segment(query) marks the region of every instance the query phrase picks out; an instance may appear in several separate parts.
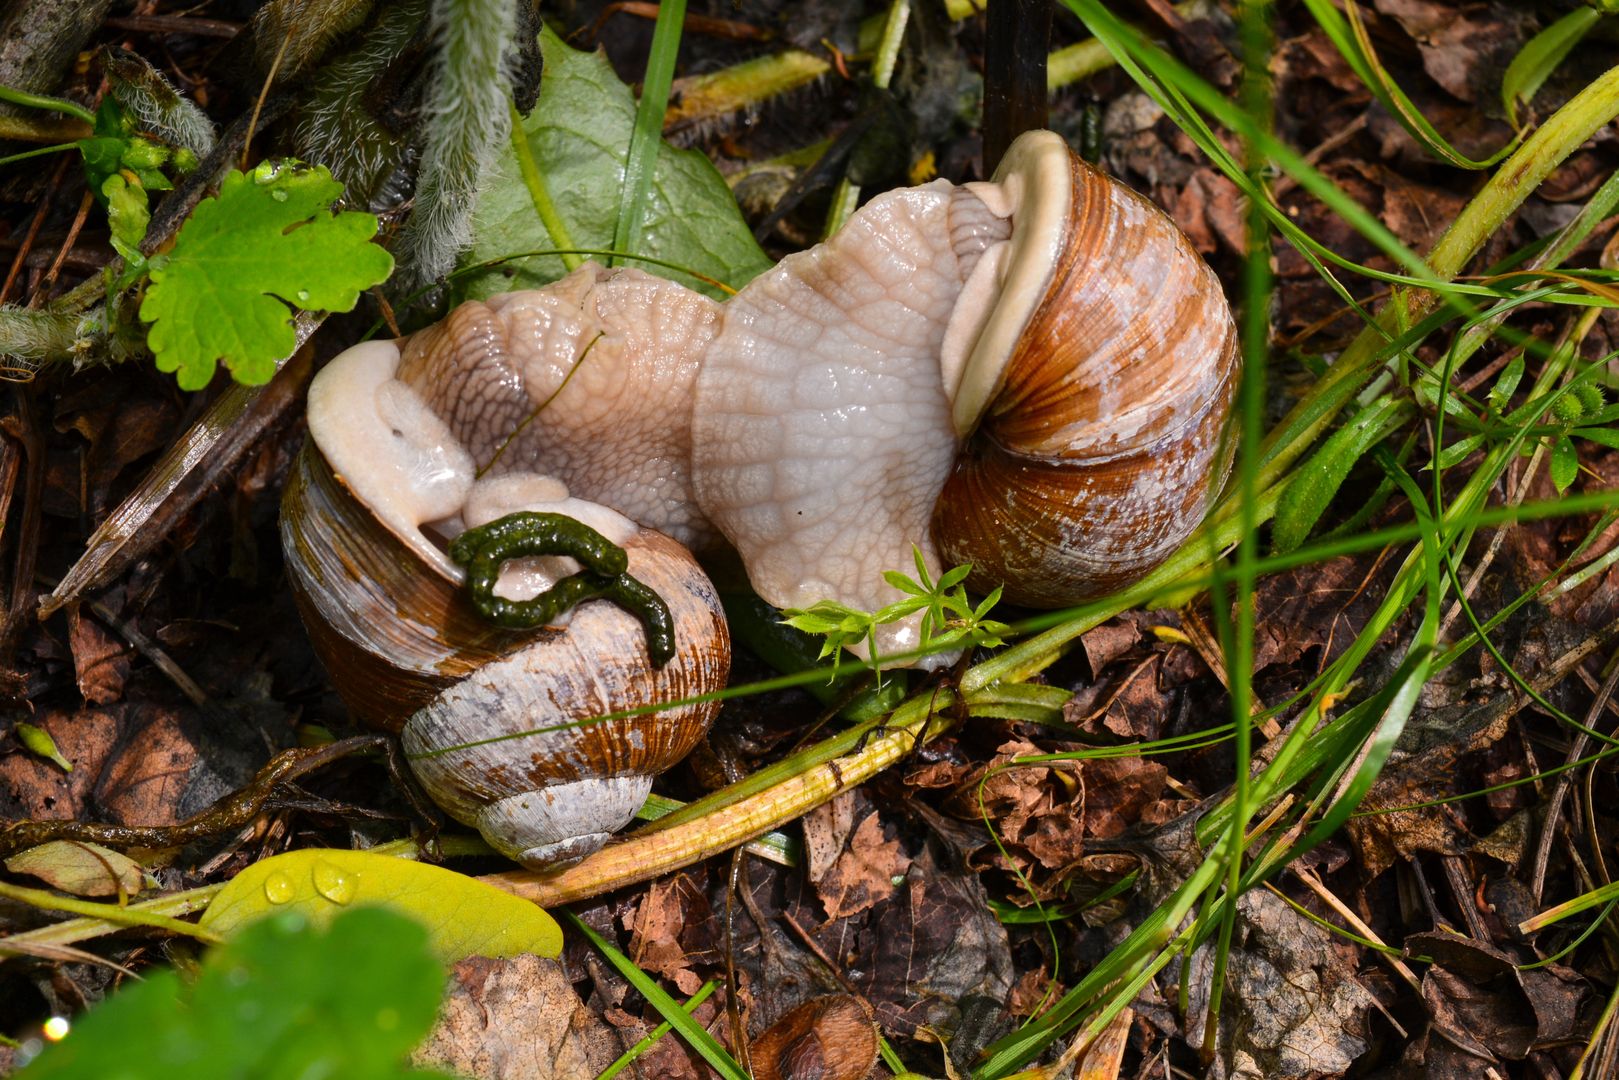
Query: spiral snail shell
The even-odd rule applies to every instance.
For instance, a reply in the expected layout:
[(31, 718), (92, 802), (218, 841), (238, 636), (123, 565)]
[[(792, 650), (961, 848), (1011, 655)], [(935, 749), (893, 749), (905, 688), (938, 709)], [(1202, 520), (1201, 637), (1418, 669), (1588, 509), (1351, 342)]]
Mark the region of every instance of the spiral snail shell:
[[(350, 709), (364, 723), (399, 733), (415, 773), (438, 803), (512, 859), (535, 868), (571, 862), (595, 849), (632, 818), (649, 793), (652, 777), (685, 757), (711, 724), (718, 703), (670, 704), (723, 688), (729, 673), (729, 638), (717, 594), (688, 551), (675, 541), (594, 503), (572, 498), (558, 481), (521, 471), (480, 479), (467, 445), (480, 446), (483, 417), (474, 411), (442, 417), (401, 376), (401, 348), (394, 342), (372, 342), (349, 350), (325, 368), (310, 387), (310, 437), (284, 492), (281, 528), (290, 581), (314, 646)], [(659, 667), (652, 659), (641, 622), (615, 605), (597, 600), (575, 608), (565, 626), (522, 631), (503, 630), (478, 614), (461, 587), (462, 572), (433, 540), (501, 517), (514, 509), (553, 511), (584, 522), (623, 548), (631, 574), (664, 599), (672, 618), (674, 657)], [(543, 557), (509, 563), (500, 584), (517, 597), (540, 592), (576, 566)], [(622, 715), (647, 706), (666, 706), (645, 714)]]
[[(649, 781), (700, 738), (714, 707), (686, 705), (635, 718), (507, 740), (507, 734), (683, 699), (723, 686), (730, 651), (714, 590), (685, 548), (735, 547), (758, 594), (780, 607), (829, 598), (870, 610), (897, 598), (881, 572), (911, 566), (913, 544), (932, 568), (971, 561), (979, 589), (1001, 584), (1016, 603), (1056, 607), (1112, 590), (1149, 572), (1196, 528), (1231, 459), (1222, 437), (1238, 366), (1235, 330), (1218, 281), (1171, 222), (1147, 201), (1079, 160), (1054, 133), (1033, 131), (1014, 143), (992, 181), (956, 187), (942, 181), (875, 197), (824, 245), (788, 257), (723, 305), (642, 271), (587, 265), (548, 287), (463, 304), (440, 323), (399, 342), (363, 344), (334, 360), (310, 389), (311, 437), (284, 500), (283, 538), (300, 604), (318, 649), (354, 713), (403, 733), (428, 788), (452, 813), (531, 866), (579, 857), (634, 814)], [(631, 571), (667, 601), (681, 645), (667, 667), (652, 667), (633, 618), (602, 601), (581, 606), (568, 627), (513, 634), (481, 622), (456, 591), (460, 577), (441, 541), (510, 510), (539, 507), (581, 518), (625, 545)], [(917, 645), (916, 620), (883, 627), (879, 649), (888, 655)]]

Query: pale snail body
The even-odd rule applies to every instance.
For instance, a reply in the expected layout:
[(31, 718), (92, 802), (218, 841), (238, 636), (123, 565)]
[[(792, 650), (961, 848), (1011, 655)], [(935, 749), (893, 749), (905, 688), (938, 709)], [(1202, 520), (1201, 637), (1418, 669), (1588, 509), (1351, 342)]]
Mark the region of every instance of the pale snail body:
[[(475, 474), (562, 478), (568, 489), (701, 549), (729, 540), (761, 597), (781, 607), (831, 598), (869, 611), (897, 598), (881, 571), (910, 568), (914, 544), (932, 568), (971, 561), (979, 589), (1002, 583), (1015, 602), (1056, 607), (1109, 591), (1151, 570), (1195, 529), (1230, 460), (1221, 436), (1238, 368), (1234, 328), (1217, 280), (1170, 221), (1150, 203), (1076, 159), (1052, 133), (1031, 133), (1014, 145), (993, 182), (957, 188), (943, 182), (877, 196), (826, 244), (786, 259), (723, 305), (643, 272), (587, 266), (546, 288), (465, 304), (442, 322), (393, 347), (388, 393), (414, 400), (428, 417), (400, 474), (453, 475), (442, 444), (455, 441)], [(446, 656), (426, 649), (428, 665), (486, 687), (490, 630), (465, 627), (451, 597), (404, 621), (446, 620), (460, 629)], [(489, 696), (517, 704), (555, 693), (453, 692), (431, 711), (450, 745), (476, 741)], [(635, 795), (613, 781), (611, 825), (585, 828), (590, 841), (507, 842), (531, 863), (575, 856), (612, 828)], [(466, 821), (481, 798), (507, 797), (438, 767), (466, 753), (424, 759), (448, 809)], [(453, 532), (467, 498), (435, 481), (433, 504), (390, 515), (395, 536), (433, 520)], [(700, 693), (722, 664), (678, 659), (694, 669), (638, 705)], [(382, 696), (390, 712), (424, 706), (361, 684), (345, 691), (334, 649), (321, 647), (345, 697)], [(708, 585), (687, 582), (693, 624), (722, 623)], [(916, 645), (916, 619), (885, 628), (878, 648), (887, 655)], [(329, 448), (316, 430), (318, 383), (311, 393), (311, 431), (327, 460), (346, 455), (339, 435)], [(318, 590), (354, 566), (307, 572), (301, 589)], [(539, 675), (536, 664), (494, 660), (499, 675)], [(289, 554), (326, 542), (286, 527)], [(699, 737), (713, 710), (684, 716)], [(453, 586), (454, 570), (437, 554), (438, 576)], [(433, 565), (436, 551), (424, 540), (415, 558)], [(312, 624), (329, 617), (303, 596)], [(594, 697), (575, 716), (607, 712)], [(708, 632), (698, 653), (719, 654)], [(545, 726), (533, 716), (508, 731)], [(474, 768), (510, 772), (480, 757)]]

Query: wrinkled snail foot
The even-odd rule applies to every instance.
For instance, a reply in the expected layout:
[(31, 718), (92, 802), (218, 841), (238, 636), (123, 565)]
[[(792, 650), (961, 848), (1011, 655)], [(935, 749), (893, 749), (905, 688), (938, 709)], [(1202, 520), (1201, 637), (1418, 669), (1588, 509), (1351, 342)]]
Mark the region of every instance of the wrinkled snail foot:
[[(610, 600), (636, 617), (645, 629), (649, 657), (655, 667), (663, 667), (676, 653), (672, 614), (660, 595), (627, 573), (628, 560), (624, 550), (584, 523), (563, 514), (519, 511), (459, 534), (449, 545), (449, 556), (467, 569), (467, 585), (473, 605), (483, 617), (505, 628), (527, 629), (545, 625), (582, 602), (598, 598)], [(586, 569), (557, 582), (553, 587), (528, 600), (513, 600), (494, 594), (503, 562), (518, 557), (564, 555), (578, 560)]]

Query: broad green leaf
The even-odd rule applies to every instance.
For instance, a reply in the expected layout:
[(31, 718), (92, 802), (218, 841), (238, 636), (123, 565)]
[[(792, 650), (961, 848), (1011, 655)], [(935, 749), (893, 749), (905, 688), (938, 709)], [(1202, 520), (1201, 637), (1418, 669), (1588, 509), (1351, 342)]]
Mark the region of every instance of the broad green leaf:
[(384, 281), (393, 268), (392, 256), (371, 242), (378, 228), (375, 216), (354, 212), (328, 213), (343, 188), (324, 167), (266, 162), (250, 174), (228, 173), (217, 197), (201, 201), (179, 233), (166, 259), (152, 259), (152, 283), (140, 308), (140, 318), (153, 324), (147, 338), (160, 370), (177, 372), (181, 389), (204, 388), (214, 374), (216, 361), (223, 361), (238, 381), (255, 386), (267, 382), (296, 344), (288, 305), (308, 310), (347, 311), (354, 307), (360, 291)]
[(293, 911), (259, 922), (207, 955), (195, 984), (185, 984), (174, 970), (161, 970), (125, 987), (77, 1021), (65, 1040), (48, 1048), (19, 1074), (20, 1080), (280, 1080), (293, 1077), (341, 1077), (347, 1080), (427, 1080), (444, 1074), (407, 1068), (406, 1055), (433, 1025), (446, 973), (428, 950), (427, 932), (409, 919), (378, 908), (346, 911), (322, 933)]
[(27, 849), (7, 858), (3, 864), (8, 871), (40, 878), (56, 889), (78, 896), (117, 896), (121, 890), (126, 897), (138, 894), (146, 884), (146, 876), (141, 866), (126, 855), (93, 843), (58, 840)]
[(1524, 44), (1507, 68), (1502, 81), (1502, 103), (1513, 126), (1521, 126), (1517, 112), (1520, 105), (1529, 103), (1544, 82), (1574, 47), (1602, 17), (1592, 7), (1577, 7), (1542, 30)]
[(560, 953), (562, 942), (559, 926), (543, 909), (477, 880), (439, 867), (378, 854), (332, 849), (304, 849), (263, 860), (240, 873), (214, 898), (199, 924), (226, 937), (270, 912), (297, 910), (321, 926), (350, 906), (384, 905), (412, 916), (428, 928), (431, 952), (447, 965), (473, 955), (503, 958), (531, 952), (552, 958)]
[[(636, 106), (634, 96), (614, 73), (604, 54), (575, 51), (545, 28), (540, 39), (545, 65), (539, 102), (521, 126), (543, 181), (573, 244), (590, 251), (611, 249)], [(648, 200), (634, 253), (658, 258), (709, 276), (737, 289), (771, 264), (750, 233), (723, 178), (701, 152), (675, 149), (660, 141)], [(480, 194), (473, 221), (474, 245), (463, 261), (469, 264), (522, 252), (561, 247), (540, 222), (514, 151), (507, 145), (492, 172), (494, 178)], [(567, 270), (558, 255), (520, 259), (466, 277), (457, 288), (461, 298), (482, 298), (505, 290), (535, 287), (560, 278)], [(718, 298), (725, 294), (710, 283), (666, 268), (624, 259), (624, 264), (667, 276)]]

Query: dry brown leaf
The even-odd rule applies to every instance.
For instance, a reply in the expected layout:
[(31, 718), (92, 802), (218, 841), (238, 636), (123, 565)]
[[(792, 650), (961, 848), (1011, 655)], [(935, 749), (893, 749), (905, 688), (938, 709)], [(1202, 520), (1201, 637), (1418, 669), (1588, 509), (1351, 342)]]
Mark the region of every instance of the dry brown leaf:
[[(1430, 0), (1375, 0), (1375, 9), (1394, 18), (1413, 39), (1428, 75), (1449, 93), (1465, 102), (1492, 103), (1499, 90), (1500, 76), (1530, 34), (1533, 17), (1531, 12), (1498, 5), (1459, 6)], [(1397, 60), (1385, 57), (1385, 67), (1398, 72)]]
[(106, 631), (95, 621), (84, 616), (77, 606), (68, 612), (69, 643), (73, 655), (77, 685), (86, 702), (95, 705), (105, 705), (119, 700), (124, 694), (124, 684), (131, 666), (131, 651), (123, 642)]
[(870, 813), (856, 828), (845, 851), (841, 854), (817, 887), (829, 919), (840, 919), (866, 911), (892, 896), (896, 890), (895, 879), (904, 874), (911, 861), (903, 854), (898, 840), (885, 840), (882, 825), (876, 813)]
[(853, 828), (854, 798), (852, 791), (844, 791), (828, 802), (811, 810), (802, 820), (805, 842), (806, 864), (808, 881), (819, 883), (831, 869), (842, 851)]
[[(1238, 934), (1227, 963), (1227, 990), (1220, 1017), (1221, 1045), (1230, 1049), (1235, 1066), (1229, 1076), (1246, 1080), (1305, 1080), (1339, 1075), (1350, 1068), (1368, 1047), (1366, 1014), (1374, 998), (1358, 981), (1345, 949), (1335, 948), (1331, 935), (1265, 890), (1253, 890), (1239, 898)], [(1192, 1019), (1187, 1022), (1190, 1032), (1201, 1032), (1212, 968), (1212, 952), (1208, 946), (1199, 952), (1194, 970)]]
[(708, 922), (709, 912), (707, 901), (686, 874), (653, 882), (641, 900), (631, 924), (633, 932), (629, 949), (631, 959), (645, 971), (671, 979), (685, 996), (695, 995), (704, 981), (691, 967), (697, 958), (693, 957), (688, 938)]
[(865, 1080), (875, 1065), (880, 1051), (872, 1006), (857, 995), (839, 994), (809, 1000), (780, 1018), (751, 1045), (752, 1064), (756, 1080)]
[(620, 1055), (625, 1047), (610, 1027), (580, 1002), (557, 961), (526, 955), (507, 960), (472, 957), (457, 964), (436, 1028), (412, 1057), (418, 1065), (447, 1069), (470, 1080), (566, 1080), (597, 1075)]

